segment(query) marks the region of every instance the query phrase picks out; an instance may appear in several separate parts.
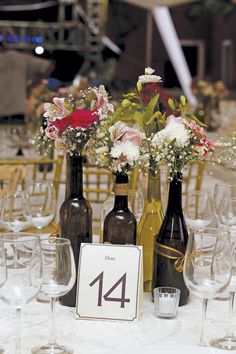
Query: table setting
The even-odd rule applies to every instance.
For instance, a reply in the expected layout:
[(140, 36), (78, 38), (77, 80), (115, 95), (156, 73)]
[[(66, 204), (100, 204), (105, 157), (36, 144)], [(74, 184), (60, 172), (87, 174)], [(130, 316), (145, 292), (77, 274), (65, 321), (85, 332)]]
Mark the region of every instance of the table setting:
[[(185, 204), (182, 203), (182, 188), (185, 170), (192, 161), (215, 164), (233, 160), (236, 156), (235, 132), (214, 141), (207, 137), (205, 126), (191, 111), (186, 99), (182, 94), (178, 101), (164, 93), (159, 86), (162, 79), (150, 68), (146, 68), (144, 75), (139, 76), (135, 91), (124, 94), (120, 103), (114, 107), (104, 86), (86, 88), (80, 92), (78, 97), (54, 97), (52, 101), (44, 104), (44, 124), (34, 138), (37, 150), (43, 154), (54, 145), (58, 153), (65, 157), (67, 162), (65, 198), (61, 205), (56, 204), (52, 182), (37, 181), (26, 184), (24, 190), (8, 191), (3, 198), (1, 212), (1, 223), (9, 232), (0, 232), (0, 308), (2, 314), (1, 321), (0, 352), (12, 354), (56, 354), (155, 353), (185, 352), (198, 353), (220, 353), (235, 349), (233, 313), (235, 260), (235, 246), (234, 235), (235, 219), (234, 186), (229, 184), (224, 188), (218, 184), (213, 195), (210, 191), (195, 191), (187, 195)], [(114, 175), (114, 185), (112, 205), (103, 217), (101, 244), (93, 244), (92, 209), (89, 201), (83, 194), (83, 169), (86, 159), (109, 169)], [(147, 195), (144, 199), (143, 212), (139, 212), (138, 220), (130, 208), (129, 195), (129, 183), (134, 169), (148, 178)], [(162, 202), (160, 170), (162, 165), (166, 166), (168, 191), (164, 209)], [(44, 228), (50, 224), (58, 214), (58, 233), (53, 235), (46, 233)], [(97, 309), (85, 319), (80, 319), (80, 309), (91, 304)], [(82, 265), (86, 264), (86, 246), (89, 251), (95, 250), (87, 268), (82, 271)], [(133, 251), (138, 253), (138, 263), (131, 256)], [(135, 313), (127, 314), (132, 305)], [(229, 296), (223, 297), (225, 291), (230, 293), (230, 302)], [(32, 232), (31, 226), (36, 228), (37, 232)], [(80, 298), (85, 299), (82, 306)], [(124, 258), (126, 252), (131, 255)]]

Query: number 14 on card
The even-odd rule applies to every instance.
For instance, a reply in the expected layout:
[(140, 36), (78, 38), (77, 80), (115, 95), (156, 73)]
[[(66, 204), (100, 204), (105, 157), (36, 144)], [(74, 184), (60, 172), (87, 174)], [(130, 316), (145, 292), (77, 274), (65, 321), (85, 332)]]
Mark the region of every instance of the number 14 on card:
[(81, 244), (80, 260), (78, 271), (77, 296), (77, 306), (76, 310), (79, 318), (83, 318), (116, 320), (133, 321), (139, 317), (142, 304), (142, 248), (137, 246), (128, 246), (100, 244)]

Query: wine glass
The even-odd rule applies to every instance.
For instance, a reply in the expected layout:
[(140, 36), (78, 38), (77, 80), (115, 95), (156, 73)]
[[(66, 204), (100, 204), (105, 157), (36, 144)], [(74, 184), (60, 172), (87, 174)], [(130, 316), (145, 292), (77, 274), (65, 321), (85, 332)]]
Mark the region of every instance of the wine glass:
[(211, 195), (209, 192), (205, 191), (196, 191), (189, 193), (186, 198), (186, 203), (184, 211), (185, 219), (188, 227), (191, 228), (202, 228), (210, 226), (211, 223), (213, 219), (213, 211)]
[(218, 222), (220, 227), (224, 229), (225, 229), (231, 233), (231, 232), (236, 230), (236, 198), (234, 197), (227, 197), (229, 198), (225, 198), (221, 199), (221, 203), (218, 207)]
[[(2, 287), (6, 281), (7, 279), (7, 273), (6, 264), (5, 253), (3, 245), (1, 241), (0, 242), (0, 287)], [(0, 354), (4, 353), (4, 349), (1, 345), (0, 348)]]
[[(195, 191), (188, 194), (186, 198), (186, 202), (184, 212), (186, 222), (189, 229), (194, 228), (202, 228), (210, 226), (210, 225), (213, 220), (214, 215), (213, 211), (211, 195), (209, 192), (203, 191)], [(205, 261), (199, 257), (199, 262)]]
[(230, 232), (232, 255), (232, 275), (230, 283), (228, 287), (229, 293), (230, 293), (229, 306), (229, 313), (228, 330), (226, 334), (223, 338), (214, 339), (210, 341), (210, 344), (214, 347), (221, 349), (234, 350), (236, 349), (236, 338), (233, 332), (233, 328), (232, 324), (233, 320), (233, 310), (234, 300), (236, 288), (236, 231), (232, 231)]
[(191, 292), (199, 298), (203, 299), (200, 341), (199, 345), (204, 346), (206, 345), (205, 336), (205, 323), (208, 300), (215, 297), (226, 289), (231, 279), (232, 265), (231, 248), (229, 234), (223, 230), (215, 228), (206, 228), (202, 229), (191, 229), (189, 235), (185, 256), (184, 265), (184, 270), (183, 274), (186, 285)]
[(142, 215), (144, 208), (144, 199), (142, 191), (139, 189), (135, 190), (131, 189), (130, 191), (129, 189), (128, 199), (129, 207), (131, 211), (132, 211), (136, 218), (137, 222), (138, 223)]
[(42, 240), (41, 244), (44, 263), (44, 267), (43, 284), (42, 289), (46, 295), (50, 298), (51, 311), (50, 322), (50, 336), (48, 344), (32, 349), (32, 354), (71, 354), (73, 351), (64, 346), (57, 344), (55, 338), (55, 306), (56, 298), (64, 295), (71, 290), (75, 282), (76, 276), (75, 263), (70, 241), (67, 239), (50, 237), (46, 240)]
[(1, 212), (1, 220), (4, 227), (11, 231), (15, 232), (19, 232), (27, 228), (31, 225), (31, 209), (29, 197), (27, 193), (23, 191), (18, 191), (14, 190), (6, 192), (3, 198)]
[(31, 207), (32, 223), (36, 228), (41, 236), (42, 228), (48, 225), (53, 219), (55, 215), (55, 207), (56, 203), (55, 192), (52, 182), (48, 181), (37, 181), (29, 183), (26, 187), (26, 191), (29, 196)]
[(213, 201), (216, 217), (217, 215), (217, 221), (219, 224), (219, 208), (221, 207), (222, 199), (232, 198), (230, 197), (236, 198), (236, 185), (232, 184), (228, 184), (219, 183), (215, 184), (213, 195)]
[(16, 354), (20, 354), (21, 352), (20, 334), (21, 314), (21, 310), (23, 306), (31, 301), (38, 293), (42, 284), (43, 270), (42, 254), (41, 249), (40, 239), (34, 234), (16, 232), (12, 233), (0, 234), (0, 243), (4, 246), (5, 255), (0, 254), (0, 265), (3, 264), (4, 256), (6, 260), (7, 274), (7, 279), (0, 289), (0, 299), (7, 304), (16, 308), (17, 321), (16, 336)]

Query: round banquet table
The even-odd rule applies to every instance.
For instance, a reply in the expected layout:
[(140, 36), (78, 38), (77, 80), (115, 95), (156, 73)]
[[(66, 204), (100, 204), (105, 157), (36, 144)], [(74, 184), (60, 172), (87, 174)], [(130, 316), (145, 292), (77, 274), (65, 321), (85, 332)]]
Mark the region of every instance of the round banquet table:
[[(201, 300), (192, 297), (187, 305), (179, 308), (177, 317), (174, 319), (161, 319), (156, 317), (154, 311), (154, 305), (151, 300), (150, 294), (145, 293), (144, 298), (143, 311), (139, 320), (135, 322), (120, 322), (102, 321), (82, 320), (76, 319), (74, 308), (65, 307), (57, 303), (56, 306), (56, 335), (58, 343), (66, 345), (73, 349), (75, 354), (157, 354), (195, 354), (202, 353), (217, 354), (229, 352), (225, 350), (220, 350), (209, 347), (199, 347), (198, 344), (200, 329), (201, 315)], [(34, 300), (29, 304), (25, 306), (22, 312), (22, 331), (21, 335), (22, 349), (22, 354), (29, 354), (33, 347), (47, 342), (49, 332), (48, 327), (49, 304), (38, 303)], [(206, 335), (208, 339), (223, 336), (227, 328), (228, 312), (228, 301), (213, 300), (209, 303), (206, 327)], [(0, 343), (5, 349), (5, 353), (14, 354), (15, 332), (15, 313), (13, 308), (7, 306), (0, 300)], [(236, 329), (234, 325), (235, 333)]]

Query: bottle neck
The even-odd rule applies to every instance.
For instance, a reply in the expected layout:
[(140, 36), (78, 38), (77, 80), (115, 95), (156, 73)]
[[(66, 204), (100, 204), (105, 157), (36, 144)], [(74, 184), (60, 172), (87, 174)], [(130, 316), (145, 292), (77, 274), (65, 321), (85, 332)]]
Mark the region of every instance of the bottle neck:
[(178, 174), (174, 176), (172, 181), (170, 182), (169, 191), (168, 204), (167, 208), (167, 212), (170, 211), (175, 211), (182, 212), (182, 175), (183, 174), (179, 173)]
[(115, 197), (114, 206), (113, 210), (123, 210), (128, 209), (128, 191), (129, 193), (128, 184), (128, 175), (125, 173), (118, 173), (116, 176), (114, 190)]
[(67, 174), (66, 193), (66, 197), (70, 197), (75, 195), (78, 196), (83, 196), (83, 172), (82, 165), (83, 157), (81, 156), (67, 156)]
[(155, 200), (161, 200), (161, 196), (160, 181), (160, 175), (159, 171), (155, 176), (151, 171), (149, 171), (148, 182), (148, 187), (147, 196), (148, 202), (150, 202), (154, 199)]

